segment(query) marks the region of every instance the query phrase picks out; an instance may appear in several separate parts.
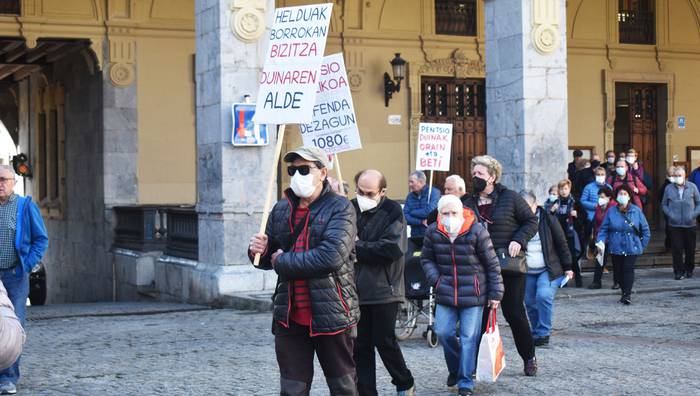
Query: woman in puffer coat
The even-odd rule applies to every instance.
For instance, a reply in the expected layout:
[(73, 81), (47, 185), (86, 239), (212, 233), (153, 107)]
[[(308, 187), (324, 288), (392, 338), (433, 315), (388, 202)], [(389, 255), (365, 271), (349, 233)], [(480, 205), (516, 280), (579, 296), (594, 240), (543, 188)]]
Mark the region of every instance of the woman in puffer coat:
[[(480, 334), (483, 309), (487, 302), (492, 309), (497, 308), (504, 291), (499, 262), (494, 250), (489, 233), (477, 220), (473, 210), (463, 207), (461, 201), (453, 195), (442, 196), (438, 203), (438, 220), (427, 229), (421, 254), (421, 263), (429, 283), (434, 285), (436, 296), (435, 328), (438, 339), (443, 346), (446, 362), (449, 372), (447, 387), (458, 386), (459, 395), (471, 395), (473, 390), (473, 381), (471, 376), (475, 369), (476, 356)], [(459, 321), (460, 341), (457, 340), (456, 327)]]

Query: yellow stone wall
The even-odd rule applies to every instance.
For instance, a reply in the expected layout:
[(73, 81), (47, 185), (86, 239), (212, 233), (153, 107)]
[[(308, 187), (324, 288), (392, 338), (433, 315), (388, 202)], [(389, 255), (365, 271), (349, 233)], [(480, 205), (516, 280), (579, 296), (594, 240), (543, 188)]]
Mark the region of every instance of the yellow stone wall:
[(196, 199), (196, 183), (193, 64), (194, 44), (194, 0), (22, 0), (21, 17), (0, 16), (0, 36), (24, 38), (30, 48), (41, 38), (64, 38), (91, 39), (97, 74), (118, 64), (123, 73), (109, 79), (116, 85), (137, 86), (138, 128), (138, 179), (139, 203), (194, 203)]

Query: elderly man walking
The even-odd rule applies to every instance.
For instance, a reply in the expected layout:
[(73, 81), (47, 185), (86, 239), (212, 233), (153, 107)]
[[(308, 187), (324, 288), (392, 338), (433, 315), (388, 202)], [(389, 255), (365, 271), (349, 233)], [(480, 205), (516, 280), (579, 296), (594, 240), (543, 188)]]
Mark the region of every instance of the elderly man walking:
[[(0, 280), (4, 285), (15, 312), (21, 323), (24, 327), (26, 318), (25, 306), (29, 291), (29, 274), (32, 269), (40, 260), (48, 246), (48, 239), (44, 223), (38, 208), (32, 201), (30, 197), (20, 197), (12, 191), (15, 185), (15, 175), (12, 167), (5, 165), (0, 165)], [(16, 394), (16, 385), (20, 377), (19, 358), (13, 364), (5, 370), (0, 371), (0, 394)]]
[(695, 258), (697, 218), (700, 214), (700, 194), (696, 185), (686, 180), (685, 168), (677, 165), (673, 170), (673, 182), (666, 186), (662, 200), (662, 209), (667, 218), (670, 234), (675, 279), (679, 280), (692, 277), (695, 265)]
[(414, 394), (414, 379), (406, 364), (394, 332), (399, 303), (404, 300), (404, 256), (406, 249), (406, 226), (401, 207), (398, 203), (386, 197), (386, 180), (383, 174), (376, 170), (364, 170), (355, 176), (356, 198), (352, 200), (357, 216), (357, 237), (356, 241), (357, 261), (355, 265), (356, 283), (358, 291), (361, 313), (354, 353), (358, 377), (358, 390), (360, 395), (377, 395), (375, 348), (378, 352), (396, 387), (398, 396), (409, 396)]
[(332, 192), (327, 179), (328, 155), (318, 148), (304, 146), (286, 153), (283, 160), (288, 163), (287, 171), (291, 177), (291, 188), (285, 191), (285, 197), (274, 206), (267, 223), (266, 233), (253, 235), (248, 252), (252, 260), (255, 254), (261, 254), (260, 269), (276, 271), (278, 278), (274, 298), (273, 321), (272, 331), (275, 336), (275, 349), (280, 372), (281, 395), (308, 395), (313, 377), (315, 353), (323, 370), (331, 395), (356, 395), (356, 374), (353, 356), (353, 347), (359, 315), (358, 300), (354, 276), (356, 221), (355, 211), (349, 200)]
[(25, 338), (25, 333), (14, 311), (14, 308), (7, 295), (4, 285), (0, 281), (0, 369), (5, 369), (12, 365), (19, 358)]
[(430, 213), (436, 209), (441, 195), (439, 189), (427, 185), (426, 180), (426, 175), (421, 171), (418, 170), (411, 173), (409, 177), (409, 192), (407, 196), (403, 210), (407, 222), (411, 227), (410, 237), (422, 247), (422, 239), (427, 228), (427, 219)]

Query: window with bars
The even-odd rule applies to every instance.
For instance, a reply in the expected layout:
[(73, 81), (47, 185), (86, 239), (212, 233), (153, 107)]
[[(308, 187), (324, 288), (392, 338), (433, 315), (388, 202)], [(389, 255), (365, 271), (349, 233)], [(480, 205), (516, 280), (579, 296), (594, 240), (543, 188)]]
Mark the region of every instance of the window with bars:
[(20, 15), (20, 10), (21, 0), (0, 0), (0, 14)]
[(655, 44), (655, 0), (619, 0), (618, 16), (619, 32), (619, 42), (630, 44)]
[(476, 0), (435, 0), (436, 28), (436, 34), (464, 36), (476, 36), (477, 28), (477, 15)]
[(443, 78), (422, 78), (422, 113), (424, 117), (435, 118), (454, 118), (485, 117), (485, 91), (482, 80), (453, 79), (447, 80)]

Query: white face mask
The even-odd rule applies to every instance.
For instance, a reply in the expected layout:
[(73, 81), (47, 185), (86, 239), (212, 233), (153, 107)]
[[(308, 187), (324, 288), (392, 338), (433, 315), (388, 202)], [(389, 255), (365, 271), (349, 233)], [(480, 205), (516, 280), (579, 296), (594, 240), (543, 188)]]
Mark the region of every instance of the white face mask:
[(363, 212), (374, 209), (378, 204), (378, 201), (363, 196), (357, 195), (357, 202), (361, 212)]
[(597, 184), (601, 184), (601, 185), (605, 183), (606, 176), (605, 178), (604, 174), (603, 176), (596, 176), (595, 179)]
[(616, 173), (620, 176), (624, 176), (626, 173), (626, 169), (623, 167), (617, 167), (616, 169)]
[(458, 234), (461, 229), (464, 222), (464, 217), (442, 217), (441, 222), (448, 234), (454, 235)]
[(607, 158), (607, 163), (609, 164), (613, 164), (615, 163), (615, 159), (614, 157), (611, 157)]
[(602, 207), (606, 207), (609, 202), (609, 198), (599, 198), (598, 201), (598, 205)]
[(309, 198), (314, 192), (316, 188), (316, 185), (314, 185), (314, 175), (310, 173), (304, 176), (297, 171), (292, 177), (290, 186), (296, 195), (301, 198)]
[(630, 165), (635, 163), (636, 162), (636, 158), (634, 157), (626, 157), (625, 159)]
[(670, 183), (675, 183), (676, 178), (672, 176), (668, 176), (667, 179), (669, 182)]
[(550, 202), (554, 202), (558, 199), (558, 195), (554, 194), (549, 194), (549, 197), (548, 198)]
[(680, 176), (673, 178), (675, 179), (674, 182), (678, 185), (683, 185), (685, 180), (685, 178), (681, 176)]

